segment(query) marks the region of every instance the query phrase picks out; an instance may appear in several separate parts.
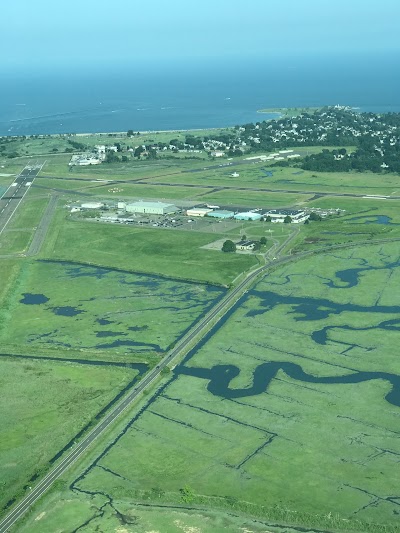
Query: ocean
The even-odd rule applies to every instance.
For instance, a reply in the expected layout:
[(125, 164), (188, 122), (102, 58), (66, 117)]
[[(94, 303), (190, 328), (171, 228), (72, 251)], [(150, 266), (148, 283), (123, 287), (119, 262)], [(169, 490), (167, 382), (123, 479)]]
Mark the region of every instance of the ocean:
[(185, 63), (112, 65), (72, 65), (64, 68), (1, 72), (0, 77), (0, 136), (97, 132), (141, 131), (210, 128), (230, 126), (269, 119), (275, 115), (256, 113), (263, 108), (321, 106), (339, 104), (379, 113), (391, 111), (400, 113), (400, 77), (399, 58), (394, 55), (383, 54), (371, 56), (349, 57), (282, 58), (259, 60), (236, 60), (189, 61)]

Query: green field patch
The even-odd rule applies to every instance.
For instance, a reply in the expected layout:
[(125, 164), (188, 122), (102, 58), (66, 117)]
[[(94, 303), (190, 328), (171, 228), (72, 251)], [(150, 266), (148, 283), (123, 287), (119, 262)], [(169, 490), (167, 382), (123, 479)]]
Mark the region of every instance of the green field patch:
[(224, 293), (223, 289), (207, 285), (154, 277), (122, 271), (65, 262), (38, 262), (24, 263), (21, 275), (8, 300), (8, 305), (3, 309), (2, 348), (13, 352), (57, 354), (71, 351), (75, 354), (82, 352), (84, 357), (107, 357), (111, 354), (129, 359), (136, 354), (141, 360), (158, 358)]
[(189, 187), (188, 188), (176, 186), (172, 187), (166, 186), (149, 186), (148, 182), (138, 183), (139, 184), (119, 183), (115, 184), (111, 183), (104, 185), (99, 185), (89, 184), (85, 191), (94, 195), (103, 197), (108, 196), (115, 198), (116, 200), (122, 197), (132, 196), (138, 198), (166, 200), (165, 199), (173, 200), (176, 199), (195, 199), (196, 196), (204, 194), (207, 190), (206, 189)]
[(32, 231), (28, 230), (20, 230), (14, 231), (6, 230), (1, 234), (0, 239), (0, 254), (18, 254), (26, 252), (30, 243), (32, 236)]
[[(400, 409), (400, 377), (398, 373), (397, 348), (400, 323), (400, 307), (396, 296), (400, 269), (399, 251), (396, 245), (374, 245), (308, 258), (280, 268), (269, 274), (242, 298), (229, 315), (175, 370), (171, 379), (115, 440), (73, 484), (74, 492), (106, 493), (115, 498), (138, 498), (139, 492), (157, 487), (165, 491), (167, 500), (181, 493), (183, 487), (188, 486), (196, 498), (226, 498), (230, 501), (246, 501), (270, 509), (282, 506), (292, 511), (296, 523), (321, 524), (321, 515), (339, 517), (334, 525), (339, 529), (353, 528), (362, 531), (381, 531), (379, 523), (396, 524), (399, 443), (398, 420)], [(355, 519), (371, 521), (375, 526), (356, 526)], [(345, 526), (341, 519), (351, 520)]]
[(43, 258), (54, 258), (79, 262), (83, 261), (105, 266), (140, 272), (225, 285), (229, 284), (242, 272), (247, 270), (257, 263), (256, 258), (246, 255), (217, 253), (200, 248), (223, 236), (219, 234), (205, 234), (200, 232), (126, 227), (113, 225), (93, 224), (86, 222), (74, 222), (65, 219), (64, 213), (60, 210), (56, 216), (49, 232), (42, 254)]
[(138, 375), (137, 370), (110, 366), (85, 365), (74, 363), (0, 357), (0, 385), (2, 392), (0, 399), (0, 421), (1, 425), (0, 448), (0, 508), (4, 507), (9, 500), (25, 492), (24, 485), (29, 492), (30, 478), (36, 474), (40, 474), (49, 467), (49, 461), (84, 427), (92, 420), (95, 415)]
[(21, 204), (6, 229), (28, 229), (33, 231), (40, 221), (44, 211), (48, 203), (48, 198), (31, 198), (29, 194)]
[[(348, 172), (327, 173), (306, 171), (295, 167), (272, 167), (265, 162), (259, 163), (251, 162), (237, 166), (224, 166), (193, 172), (188, 172), (173, 176), (153, 180), (161, 183), (165, 181), (172, 183), (200, 185), (206, 183), (210, 185), (231, 187), (238, 188), (245, 187), (283, 191), (325, 192), (342, 194), (343, 192), (370, 195), (392, 195), (398, 188), (398, 175), (390, 173), (381, 175), (370, 173)], [(234, 177), (235, 172), (240, 175)]]
[[(166, 506), (133, 505), (129, 500), (113, 500), (111, 505), (107, 503), (106, 498), (98, 496), (92, 497), (88, 495), (84, 498), (78, 498), (74, 493), (56, 493), (45, 504), (25, 518), (25, 523), (19, 523), (19, 531), (33, 533), (51, 533), (57, 530), (61, 522), (65, 531), (73, 531), (86, 524), (85, 529), (100, 530), (105, 533), (125, 532), (146, 533), (179, 533), (183, 531), (189, 533), (214, 533), (222, 531), (228, 533), (295, 533), (295, 529), (285, 526), (281, 527), (247, 518), (237, 513), (218, 511), (207, 511), (201, 508), (192, 511), (174, 506), (170, 508)], [(104, 506), (100, 517), (97, 509)]]
[(41, 176), (36, 179), (32, 187), (32, 189), (41, 191), (42, 193), (46, 193), (46, 189), (59, 190), (59, 191), (80, 190), (92, 185), (93, 186), (94, 184), (89, 182), (77, 179), (56, 179), (46, 178)]
[(294, 241), (296, 251), (302, 251), (314, 248), (319, 248), (337, 244), (400, 237), (400, 200), (353, 199), (335, 197), (337, 198), (321, 198), (308, 203), (308, 207), (314, 207), (324, 209), (343, 209), (339, 216), (329, 217), (320, 222), (314, 222), (302, 226), (301, 233)]
[(306, 203), (310, 197), (309, 195), (280, 193), (274, 193), (250, 191), (241, 191), (223, 190), (225, 191), (213, 192), (202, 196), (202, 201), (209, 203), (217, 203), (220, 205), (228, 206), (227, 205), (265, 208), (290, 207)]

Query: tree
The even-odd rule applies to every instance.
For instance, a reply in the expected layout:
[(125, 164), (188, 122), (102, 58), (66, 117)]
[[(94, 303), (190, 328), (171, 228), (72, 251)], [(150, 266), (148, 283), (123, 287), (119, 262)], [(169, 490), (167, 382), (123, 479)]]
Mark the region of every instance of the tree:
[(157, 150), (153, 148), (150, 148), (148, 152), (148, 159), (152, 160), (157, 159)]
[(226, 240), (223, 244), (222, 249), (223, 252), (227, 252), (227, 253), (236, 251), (236, 246), (234, 242), (230, 240)]
[(288, 215), (284, 218), (284, 223), (289, 224), (292, 222), (292, 218)]
[(108, 151), (106, 155), (105, 163), (112, 163), (120, 161), (119, 157), (117, 155), (114, 151)]
[(184, 487), (180, 489), (181, 496), (181, 500), (186, 503), (190, 503), (194, 500), (194, 496), (193, 489), (187, 485), (184, 486)]
[(311, 214), (309, 216), (309, 220), (312, 221), (321, 221), (322, 219), (322, 218), (319, 214), (315, 212), (311, 212)]
[(134, 153), (134, 157), (137, 157), (139, 160), (141, 155), (145, 150), (143, 146), (139, 146), (135, 149)]
[(260, 238), (260, 243), (261, 245), (265, 245), (267, 244), (267, 240), (265, 236), (264, 236)]
[(271, 222), (272, 220), (271, 215), (270, 217), (269, 215), (265, 217), (265, 222)]
[(247, 240), (247, 236), (244, 234), (242, 234), (241, 239), (241, 241), (246, 241)]
[(128, 137), (132, 137), (134, 134), (133, 130), (131, 128), (129, 131), (128, 129), (127, 135)]

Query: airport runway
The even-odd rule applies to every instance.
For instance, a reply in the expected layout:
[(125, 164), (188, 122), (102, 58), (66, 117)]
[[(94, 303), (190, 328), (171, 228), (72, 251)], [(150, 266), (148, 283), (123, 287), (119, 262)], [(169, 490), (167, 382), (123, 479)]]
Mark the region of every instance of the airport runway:
[(27, 165), (17, 177), (0, 199), (0, 235), (3, 233), (22, 200), (32, 184), (34, 180), (41, 170), (45, 162), (35, 162)]

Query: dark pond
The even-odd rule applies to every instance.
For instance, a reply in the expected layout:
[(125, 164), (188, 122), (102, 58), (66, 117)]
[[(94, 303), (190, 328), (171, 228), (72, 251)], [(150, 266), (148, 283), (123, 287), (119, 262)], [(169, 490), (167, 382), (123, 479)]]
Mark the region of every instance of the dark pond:
[(101, 325), (108, 325), (114, 323), (113, 321), (106, 319), (99, 318), (95, 320)]
[(63, 306), (59, 307), (55, 307), (51, 308), (54, 314), (62, 316), (74, 317), (82, 313), (84, 313), (84, 311), (71, 306)]
[(346, 220), (346, 222), (360, 221), (365, 224), (369, 224), (392, 225), (398, 225), (394, 223), (392, 223), (392, 218), (386, 215), (371, 215), (369, 216), (361, 216), (353, 217), (349, 219)]
[(123, 332), (105, 331), (98, 331), (94, 333), (96, 333), (96, 337), (112, 337), (125, 336), (128, 334)]
[(139, 348), (139, 349), (152, 350), (159, 353), (164, 352), (164, 351), (159, 345), (151, 343), (142, 343), (129, 340), (117, 340), (113, 342), (106, 344), (100, 344), (95, 346), (95, 348), (102, 349), (112, 348), (119, 347), (127, 346)]
[(20, 303), (28, 305), (38, 305), (43, 304), (49, 301), (49, 298), (47, 297), (43, 294), (23, 293), (23, 297), (20, 301)]
[(268, 177), (273, 177), (274, 171), (264, 169), (260, 169), (263, 174)]

